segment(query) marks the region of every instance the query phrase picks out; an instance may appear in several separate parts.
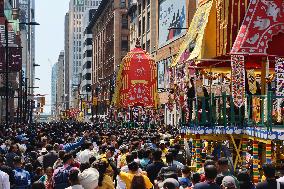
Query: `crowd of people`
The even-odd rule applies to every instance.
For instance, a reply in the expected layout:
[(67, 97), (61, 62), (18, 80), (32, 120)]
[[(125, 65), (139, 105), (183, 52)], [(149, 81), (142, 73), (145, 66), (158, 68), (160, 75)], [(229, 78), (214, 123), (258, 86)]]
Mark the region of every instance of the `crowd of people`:
[(282, 177), (277, 180), (273, 164), (264, 164), (262, 168), (266, 179), (256, 185), (252, 183), (252, 176), (249, 170), (242, 170), (234, 174), (229, 167), (228, 159), (224, 157), (218, 159), (207, 153), (201, 168), (197, 170), (188, 166), (186, 149), (180, 137), (178, 129), (159, 126), (148, 128), (126, 128), (118, 125), (106, 127), (99, 124), (94, 124), (70, 122), (55, 122), (53, 123), (19, 124), (3, 125), (0, 128), (0, 189), (74, 189), (150, 189), (154, 188), (175, 189), (284, 189), (284, 184), (280, 181), (284, 181)]

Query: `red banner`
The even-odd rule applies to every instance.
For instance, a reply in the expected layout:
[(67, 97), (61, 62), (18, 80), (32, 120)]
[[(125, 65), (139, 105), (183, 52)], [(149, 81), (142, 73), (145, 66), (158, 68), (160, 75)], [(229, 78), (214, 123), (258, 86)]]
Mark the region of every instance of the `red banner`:
[(251, 0), (247, 12), (231, 52), (233, 54), (255, 54), (266, 55), (268, 47), (268, 42), (271, 41), (273, 36), (281, 32), (284, 32), (284, 5), (282, 0)]

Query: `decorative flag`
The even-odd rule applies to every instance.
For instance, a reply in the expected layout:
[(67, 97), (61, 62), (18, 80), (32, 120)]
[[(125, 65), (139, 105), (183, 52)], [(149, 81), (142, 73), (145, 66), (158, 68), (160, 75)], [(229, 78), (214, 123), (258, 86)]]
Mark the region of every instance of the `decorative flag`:
[(244, 60), (244, 56), (242, 55), (232, 55), (231, 58), (231, 63), (232, 71), (231, 69), (232, 85), (232, 93), (233, 99), (235, 106), (239, 107), (239, 108), (244, 105), (245, 99), (245, 73)]
[(247, 70), (247, 76), (249, 88), (249, 91), (253, 94), (255, 94), (257, 90), (256, 81), (255, 73), (254, 69), (250, 69), (252, 70)]
[[(276, 63), (275, 67), (276, 75), (276, 96), (279, 96), (284, 97), (284, 58), (276, 58)], [(281, 121), (281, 105), (283, 102), (283, 100), (284, 98), (278, 98), (277, 103), (277, 121)]]

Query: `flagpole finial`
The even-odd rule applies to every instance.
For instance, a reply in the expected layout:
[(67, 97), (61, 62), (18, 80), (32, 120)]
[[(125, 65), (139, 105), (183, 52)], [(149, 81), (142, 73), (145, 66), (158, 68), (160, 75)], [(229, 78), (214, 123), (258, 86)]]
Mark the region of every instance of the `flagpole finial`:
[(137, 48), (141, 48), (140, 40), (138, 38), (136, 39), (136, 43), (135, 47)]

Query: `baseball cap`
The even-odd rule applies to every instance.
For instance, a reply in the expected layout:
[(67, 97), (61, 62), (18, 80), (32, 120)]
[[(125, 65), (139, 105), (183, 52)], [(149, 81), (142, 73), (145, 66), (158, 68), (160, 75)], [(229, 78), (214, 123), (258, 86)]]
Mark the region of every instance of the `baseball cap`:
[(235, 179), (231, 176), (225, 176), (222, 181), (222, 186), (223, 186), (229, 189), (235, 189), (236, 187)]

